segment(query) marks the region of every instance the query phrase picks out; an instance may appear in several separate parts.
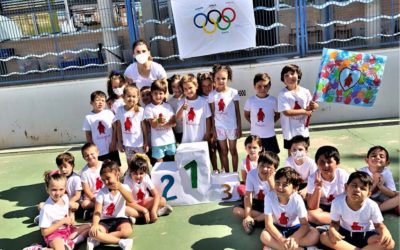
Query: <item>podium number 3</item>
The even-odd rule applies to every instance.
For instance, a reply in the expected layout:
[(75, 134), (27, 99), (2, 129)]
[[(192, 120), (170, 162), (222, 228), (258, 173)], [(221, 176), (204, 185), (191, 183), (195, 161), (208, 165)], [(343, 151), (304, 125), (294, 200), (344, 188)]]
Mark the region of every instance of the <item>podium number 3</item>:
[(176, 200), (177, 198), (177, 196), (172, 196), (168, 197), (168, 191), (170, 190), (174, 183), (174, 179), (173, 176), (169, 175), (165, 175), (161, 177), (161, 181), (163, 184), (164, 180), (167, 180), (167, 183), (163, 191), (162, 196), (168, 201), (172, 200)]
[(191, 175), (191, 182), (192, 188), (197, 188), (198, 184), (197, 177), (197, 162), (194, 160), (184, 166), (184, 170), (185, 168), (186, 170), (190, 169)]
[(227, 196), (224, 198), (221, 199), (224, 200), (230, 200), (232, 197), (232, 193), (231, 191), (232, 189), (230, 185), (225, 183), (226, 184), (224, 184), (221, 186), (226, 188), (227, 189), (223, 190), (223, 194), (224, 192)]

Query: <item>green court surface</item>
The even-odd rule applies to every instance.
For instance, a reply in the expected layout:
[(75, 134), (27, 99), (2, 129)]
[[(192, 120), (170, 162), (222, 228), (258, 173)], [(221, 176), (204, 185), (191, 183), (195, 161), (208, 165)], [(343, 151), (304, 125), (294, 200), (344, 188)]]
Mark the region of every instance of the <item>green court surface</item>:
[[(0, 214), (0, 249), (8, 250), (21, 249), (34, 243), (42, 241), (38, 226), (32, 224), (33, 219), (37, 214), (36, 204), (46, 199), (42, 175), (45, 170), (55, 168), (55, 158), (59, 153), (69, 150), (76, 158), (76, 172), (80, 171), (84, 164), (78, 147), (61, 147), (31, 150), (0, 151)], [(132, 237), (134, 241), (134, 249), (140, 249), (151, 250), (155, 249), (178, 250), (194, 249), (198, 250), (225, 249), (263, 249), (259, 239), (261, 229), (257, 229), (250, 237), (244, 233), (241, 226), (241, 220), (232, 216), (232, 203), (219, 204), (214, 203), (175, 207), (171, 215), (160, 218), (155, 224), (143, 225), (135, 225)], [(375, 124), (374, 126), (365, 125), (336, 127), (328, 130), (319, 130), (314, 127), (311, 133), (311, 146), (308, 153), (312, 158), (317, 148), (323, 145), (332, 145), (338, 148), (341, 154), (341, 166), (350, 172), (365, 165), (364, 158), (368, 149), (374, 145), (381, 145), (387, 148), (390, 154), (391, 163), (390, 167), (393, 173), (398, 188), (399, 186), (399, 177), (400, 127), (397, 119), (394, 125)], [(391, 214), (385, 214), (385, 223), (394, 237), (398, 250), (399, 240), (399, 217)], [(241, 160), (245, 155), (243, 142), (244, 138), (237, 141)], [(100, 246), (95, 249), (120, 249), (116, 246)], [(282, 166), (287, 155), (286, 151), (280, 153)], [(78, 249), (85, 249), (85, 244), (81, 244)], [(282, 137), (278, 134), (278, 140), (282, 142)]]

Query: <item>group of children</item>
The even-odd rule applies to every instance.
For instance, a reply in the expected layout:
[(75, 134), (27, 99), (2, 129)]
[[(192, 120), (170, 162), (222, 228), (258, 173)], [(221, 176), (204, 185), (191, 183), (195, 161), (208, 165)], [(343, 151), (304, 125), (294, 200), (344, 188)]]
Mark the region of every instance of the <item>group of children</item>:
[[(45, 205), (41, 205), (39, 224), (47, 244), (54, 249), (70, 248), (87, 237), (87, 249), (92, 249), (101, 242), (119, 244), (122, 249), (131, 249), (133, 241), (126, 238), (132, 233), (132, 223), (141, 216), (146, 223), (157, 221), (159, 216), (170, 213), (172, 209), (154, 187), (149, 175), (149, 168), (153, 162), (173, 161), (176, 150), (176, 143), (207, 141), (214, 173), (229, 172), (228, 152), (232, 156), (232, 170), (237, 173), (239, 162), (236, 141), (242, 134), (238, 91), (228, 86), (233, 77), (230, 66), (214, 65), (210, 73), (180, 75), (174, 75), (169, 79), (154, 80), (151, 85), (139, 89), (133, 84), (128, 84), (123, 74), (114, 71), (110, 73), (107, 85), (108, 99), (104, 92), (96, 91), (91, 94), (92, 111), (85, 117), (83, 127), (87, 142), (82, 148), (82, 155), (87, 163), (80, 175), (73, 173), (74, 157), (67, 152), (57, 157), (58, 172), (46, 173), (46, 187), (50, 196)], [(394, 247), (394, 242), (382, 222), (381, 212), (398, 207), (399, 199), (390, 170), (386, 167), (389, 163), (389, 153), (382, 147), (372, 148), (366, 157), (368, 166), (350, 175), (338, 166), (341, 158), (336, 148), (329, 146), (319, 147), (314, 160), (307, 156), (309, 142), (308, 119), (318, 107), (308, 90), (299, 85), (302, 74), (298, 66), (291, 64), (282, 68), (281, 79), (285, 86), (276, 98), (270, 95), (271, 79), (267, 73), (255, 75), (253, 83), (256, 95), (249, 97), (244, 106), (244, 118), (250, 122), (251, 134), (245, 141), (247, 156), (243, 161), (240, 170), (245, 185), (238, 191), (244, 195), (243, 203), (234, 208), (234, 214), (242, 218), (243, 229), (249, 234), (258, 223), (266, 228), (261, 235), (261, 240), (265, 246), (276, 249), (300, 249), (317, 244), (319, 240), (328, 247), (339, 249), (369, 246), (378, 249), (389, 249)], [(280, 118), (285, 147), (289, 154), (284, 168), (278, 170), (280, 151), (273, 126)], [(73, 227), (74, 213), (79, 207), (87, 211), (94, 210), (91, 226)], [(128, 163), (128, 172), (122, 176), (118, 151), (125, 152)], [(308, 223), (315, 225), (330, 225), (329, 230), (321, 234)], [(220, 159), (221, 171), (217, 166), (217, 151)], [(375, 204), (368, 198), (370, 194), (380, 205)], [(167, 100), (168, 91), (172, 96)], [(60, 213), (50, 212), (60, 209)], [(343, 213), (353, 213), (350, 217)]]

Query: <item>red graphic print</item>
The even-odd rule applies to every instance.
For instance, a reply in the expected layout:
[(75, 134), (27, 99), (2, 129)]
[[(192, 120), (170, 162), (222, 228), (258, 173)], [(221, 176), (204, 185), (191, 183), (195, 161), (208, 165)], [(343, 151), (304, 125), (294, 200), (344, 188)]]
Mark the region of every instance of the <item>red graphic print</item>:
[(327, 199), (327, 200), (330, 204), (335, 198), (333, 194), (330, 194), (328, 198)]
[(224, 112), (225, 106), (224, 100), (221, 98), (218, 103), (218, 111), (220, 112)]
[(260, 200), (264, 200), (265, 195), (264, 194), (263, 190), (260, 190), (258, 194), (257, 195), (257, 199)]
[(142, 201), (144, 198), (145, 194), (140, 188), (139, 191), (138, 190), (136, 197), (137, 195), (137, 200), (140, 201)]
[(352, 73), (348, 73), (350, 74), (346, 77), (345, 82), (345, 86), (348, 87), (350, 86), (353, 80), (352, 77)]
[(288, 217), (286, 217), (284, 212), (282, 213), (281, 214), (278, 220), (280, 221), (278, 222), (282, 225), (287, 225), (288, 223)]
[(363, 227), (359, 225), (358, 226), (358, 222), (353, 222), (353, 224), (351, 226), (352, 230), (357, 230), (358, 231), (363, 229)]
[(126, 119), (124, 123), (125, 131), (131, 131), (132, 123), (129, 117), (126, 117)]
[(111, 203), (106, 209), (106, 215), (108, 216), (112, 216), (114, 212), (115, 208), (115, 204), (113, 203)]
[(101, 187), (102, 189), (103, 183), (100, 177), (97, 177), (96, 182), (96, 190), (99, 190)]
[(188, 121), (194, 121), (194, 119), (196, 115), (193, 109), (193, 107), (191, 107), (188, 113)]
[(265, 115), (262, 109), (263, 108), (259, 108), (259, 110), (257, 114), (257, 121), (260, 122), (264, 122)]
[(302, 109), (300, 105), (299, 105), (297, 101), (295, 101), (295, 104), (293, 108), (293, 109), (297, 110), (295, 109)]
[(98, 129), (100, 135), (103, 134), (105, 134), (105, 127), (101, 121), (99, 121), (97, 129)]

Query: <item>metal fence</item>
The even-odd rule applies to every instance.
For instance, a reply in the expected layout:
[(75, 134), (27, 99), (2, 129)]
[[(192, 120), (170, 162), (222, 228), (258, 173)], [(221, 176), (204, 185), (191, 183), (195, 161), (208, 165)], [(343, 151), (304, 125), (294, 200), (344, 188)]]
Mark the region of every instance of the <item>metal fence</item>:
[(0, 0), (0, 86), (58, 80), (83, 78), (106, 75), (110, 69), (124, 69), (132, 60), (131, 43), (139, 37), (150, 41), (152, 54), (154, 58), (168, 69), (210, 65), (214, 63), (253, 63), (261, 61), (320, 53), (323, 47), (350, 49), (368, 49), (399, 45), (400, 0), (337, 0), (333, 1), (317, 0), (312, 1), (302, 0), (253, 0), (254, 11), (257, 31), (255, 48), (180, 60), (170, 2), (166, 0), (144, 0), (140, 1), (126, 0), (24, 0)]

